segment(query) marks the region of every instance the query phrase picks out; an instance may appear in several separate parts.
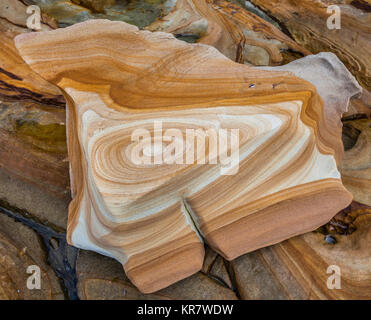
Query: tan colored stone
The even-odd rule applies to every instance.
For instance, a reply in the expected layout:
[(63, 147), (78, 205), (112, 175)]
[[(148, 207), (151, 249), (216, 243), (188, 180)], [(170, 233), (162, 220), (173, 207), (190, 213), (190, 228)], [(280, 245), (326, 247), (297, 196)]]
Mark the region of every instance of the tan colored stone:
[(143, 294), (130, 283), (123, 270), (121, 265), (112, 259), (90, 252), (80, 250), (77, 265), (78, 287), (78, 292), (80, 299), (117, 299), (121, 300), (132, 299), (140, 300), (153, 299), (189, 299), (193, 300), (206, 299), (210, 300), (215, 299), (237, 299), (233, 291), (222, 286), (217, 282), (202, 274), (198, 273), (169, 287), (152, 294)]
[[(335, 244), (330, 244), (325, 241), (326, 233), (318, 232), (313, 232), (293, 238), (271, 247), (264, 248), (260, 250), (243, 256), (231, 262), (231, 270), (234, 274), (238, 292), (242, 299), (369, 299), (371, 284), (371, 254), (369, 248), (369, 244), (371, 240), (371, 207), (353, 204), (341, 214), (349, 217), (344, 219), (353, 224), (348, 233), (339, 234), (333, 227), (332, 236), (335, 240)], [(327, 280), (333, 272), (327, 273), (328, 267), (333, 265), (340, 267), (341, 273), (341, 290), (332, 290), (327, 287)], [(332, 222), (340, 222), (340, 215)], [(333, 226), (330, 222), (329, 227)]]

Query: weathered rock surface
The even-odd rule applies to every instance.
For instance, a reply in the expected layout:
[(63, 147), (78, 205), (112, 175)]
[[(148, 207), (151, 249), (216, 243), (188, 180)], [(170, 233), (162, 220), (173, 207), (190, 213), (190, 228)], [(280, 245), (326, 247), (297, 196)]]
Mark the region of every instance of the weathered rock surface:
[(153, 31), (164, 31), (172, 33), (178, 38), (183, 40), (211, 45), (217, 49), (232, 60), (241, 63), (248, 63), (254, 65), (280, 65), (311, 53), (299, 46), (291, 39), (267, 21), (235, 4), (222, 0), (177, 0), (174, 9), (166, 16), (160, 18), (145, 29)]
[(324, 103), (324, 115), (327, 123), (329, 124), (331, 132), (336, 136), (342, 135), (342, 124), (341, 119), (343, 114), (347, 113), (351, 97), (359, 97), (362, 92), (362, 88), (351, 74), (336, 56), (335, 54), (327, 52), (309, 56), (292, 62), (284, 66), (270, 67), (262, 67), (263, 70), (270, 70), (289, 71), (293, 73), (297, 76), (310, 82), (315, 86)]
[[(14, 37), (19, 34), (31, 32), (25, 27), (27, 16), (25, 6), (21, 1), (8, 1), (1, 2), (0, 11), (0, 144), (0, 200), (31, 213), (35, 218), (59, 228), (66, 229), (67, 215), (67, 207), (70, 197), (67, 149), (65, 127), (65, 104), (64, 99), (59, 89), (32, 71), (19, 55), (14, 45)], [(50, 30), (51, 26), (43, 25), (43, 29)]]
[[(313, 53), (317, 53), (323, 51), (330, 51), (336, 54), (364, 87), (370, 91), (371, 85), (371, 58), (370, 54), (371, 48), (371, 22), (370, 3), (365, 1), (338, 0), (328, 0), (324, 1), (310, 0), (252, 0), (252, 2), (278, 20), (281, 24), (285, 26), (296, 41)], [(329, 29), (326, 22), (333, 12), (326, 13), (328, 5), (337, 5), (341, 12), (341, 29)]]
[(343, 120), (354, 120), (358, 118), (366, 118), (371, 119), (371, 93), (365, 89), (364, 88), (362, 94), (360, 97), (351, 99), (349, 109), (343, 116)]
[[(371, 278), (370, 269), (370, 254), (367, 248), (371, 232), (370, 207), (353, 203), (350, 207), (340, 213), (332, 219), (330, 223), (315, 232), (296, 237), (276, 245), (253, 252), (240, 257), (230, 263), (230, 268), (238, 295), (242, 299), (368, 299)], [(224, 289), (214, 281), (209, 281), (206, 277), (212, 274), (211, 270), (204, 275), (198, 274), (154, 294), (142, 294), (133, 286), (123, 272), (119, 263), (109, 258), (88, 251), (80, 251), (77, 267), (79, 298), (84, 299), (224, 299), (234, 299), (233, 292)], [(327, 273), (327, 268), (332, 265), (340, 266), (341, 273), (341, 289), (332, 290), (327, 287), (327, 280), (334, 272)], [(331, 235), (335, 240), (335, 245), (325, 242), (325, 235)], [(212, 270), (219, 261), (223, 261), (219, 256), (213, 260)], [(211, 250), (207, 256), (215, 256)]]
[(62, 199), (69, 198), (69, 185), (68, 162), (66, 139), (65, 110), (31, 101), (21, 100), (13, 98), (0, 100), (0, 168), (16, 178), (47, 192), (52, 196), (56, 196)]
[(73, 4), (74, 3), (88, 8), (94, 12), (98, 12), (101, 13), (105, 11), (105, 7), (106, 8), (110, 7), (115, 4), (115, 0), (71, 0)]
[[(342, 149), (341, 138), (331, 131), (338, 124), (340, 115), (335, 110), (331, 119), (323, 118), (323, 105), (313, 86), (288, 72), (262, 71), (232, 62), (211, 47), (184, 43), (165, 33), (150, 33), (124, 23), (95, 20), (47, 33), (25, 34), (16, 38), (16, 44), (26, 62), (46, 79), (63, 88), (69, 107), (68, 140), (72, 172), (73, 200), (70, 206), (68, 234), (69, 243), (114, 257), (122, 263), (130, 279), (144, 292), (156, 291), (192, 274), (201, 269), (204, 255), (203, 245), (197, 229), (210, 245), (228, 259), (232, 259), (244, 253), (314, 229), (327, 221), (350, 202), (350, 196), (341, 183), (334, 158), (340, 156)], [(151, 164), (137, 166), (130, 157), (130, 135), (135, 126), (153, 130), (153, 120), (163, 121), (165, 127), (184, 129), (191, 123), (201, 123), (191, 128), (214, 128), (215, 123), (224, 128), (239, 128), (242, 132), (240, 167), (237, 175), (222, 175), (220, 165), (204, 166), (164, 164), (156, 167)], [(60, 57), (67, 58), (68, 63), (60, 64)], [(67, 44), (75, 40), (74, 50)], [(97, 58), (96, 63), (92, 63), (92, 52)], [(142, 56), (132, 56), (139, 50)], [(215, 121), (202, 124), (205, 119)]]
[(94, 0), (23, 0), (28, 4), (35, 4), (39, 6), (43, 12), (54, 18), (58, 23), (59, 28), (68, 26), (91, 19), (107, 19), (115, 21), (123, 21), (137, 26), (141, 28), (148, 25), (159, 17), (167, 14), (174, 4), (174, 0), (132, 0), (128, 1), (124, 0), (117, 1), (111, 0), (98, 1)]
[(4, 14), (4, 16), (0, 16), (0, 35), (1, 39), (0, 46), (0, 99), (9, 98), (21, 100), (28, 99), (40, 103), (53, 106), (64, 107), (64, 101), (59, 89), (46, 81), (30, 69), (19, 55), (14, 45), (14, 37), (19, 34), (32, 31), (22, 27), (21, 27), (8, 21), (9, 16)]
[(269, 22), (237, 5), (225, 0), (213, 0), (143, 1), (117, 2), (113, 5), (113, 1), (68, 0), (46, 1), (31, 0), (26, 2), (39, 5), (43, 11), (57, 20), (60, 26), (66, 26), (91, 19), (102, 18), (123, 21), (136, 25), (141, 28), (145, 27), (149, 30), (165, 31), (174, 33), (177, 38), (189, 42), (196, 42), (208, 44), (215, 47), (228, 57), (239, 62), (249, 63), (255, 65), (272, 65), (283, 64), (310, 53), (287, 36)]
[[(242, 299), (369, 299), (371, 284), (371, 254), (368, 248), (371, 238), (371, 208), (354, 204), (347, 209), (343, 211), (330, 222), (325, 232), (314, 232), (290, 239), (281, 243), (243, 256), (231, 262), (231, 270), (234, 275), (238, 291)], [(341, 274), (341, 289), (328, 289), (327, 284), (328, 278), (335, 273), (327, 269), (332, 265), (339, 266)], [(325, 238), (326, 234), (331, 234), (335, 240), (335, 244), (326, 243)]]
[(15, 175), (8, 172), (1, 168), (0, 171), (0, 205), (10, 205), (28, 213), (27, 214), (31, 217), (39, 222), (49, 226), (55, 230), (61, 231), (65, 231), (67, 226), (68, 210), (68, 205), (70, 201), (70, 197), (60, 198), (53, 194), (49, 193), (35, 185), (31, 183), (25, 182), (25, 180), (19, 179)]
[[(18, 0), (2, 0), (0, 4), (0, 18), (3, 19), (12, 24), (19, 27), (27, 27), (27, 21), (31, 14), (27, 12), (27, 8), (26, 1)], [(41, 30), (48, 30), (53, 29), (57, 27), (56, 22), (49, 16), (40, 12)]]
[(211, 268), (209, 275), (211, 278), (217, 281), (227, 288), (233, 289), (233, 285), (231, 280), (227, 269), (226, 262), (221, 256), (218, 256), (214, 262)]
[[(19, 223), (1, 213), (0, 216), (0, 300), (12, 300), (21, 299), (32, 300), (55, 299), (64, 299), (64, 295), (59, 281), (50, 267), (46, 262), (46, 255), (42, 248), (42, 244), (36, 233), (27, 227)], [(37, 266), (41, 269), (40, 277), (41, 281), (40, 289), (28, 289), (27, 284), (28, 278), (35, 272), (34, 270), (27, 273), (28, 266)], [(30, 279), (30, 283), (34, 283)]]
[(360, 119), (358, 120), (344, 122), (344, 140), (347, 141), (345, 155), (340, 165), (339, 169), (342, 175), (343, 182), (347, 189), (352, 193), (355, 200), (364, 204), (371, 205), (371, 119)]

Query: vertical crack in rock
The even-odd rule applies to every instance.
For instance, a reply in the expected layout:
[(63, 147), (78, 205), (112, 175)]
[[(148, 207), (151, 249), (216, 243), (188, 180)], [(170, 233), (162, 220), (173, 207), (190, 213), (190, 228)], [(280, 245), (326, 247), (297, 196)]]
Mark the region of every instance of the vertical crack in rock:
[(182, 205), (184, 208), (184, 213), (187, 217), (188, 218), (187, 220), (191, 222), (196, 232), (199, 236), (201, 240), (205, 243), (207, 243), (206, 240), (199, 227), (197, 216), (184, 197), (182, 201)]
[(238, 283), (237, 281), (235, 272), (230, 262), (226, 260), (225, 260), (227, 271), (230, 278), (232, 284), (232, 288), (234, 292), (235, 293), (239, 300), (243, 300), (241, 296), (241, 294), (239, 290), (237, 289), (239, 288)]

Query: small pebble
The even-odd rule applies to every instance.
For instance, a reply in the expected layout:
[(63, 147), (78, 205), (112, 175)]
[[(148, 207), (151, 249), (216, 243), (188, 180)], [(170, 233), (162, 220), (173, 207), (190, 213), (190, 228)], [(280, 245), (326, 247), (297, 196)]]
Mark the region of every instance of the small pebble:
[(326, 235), (325, 238), (326, 243), (331, 244), (336, 244), (337, 242), (337, 241), (334, 237), (330, 235)]

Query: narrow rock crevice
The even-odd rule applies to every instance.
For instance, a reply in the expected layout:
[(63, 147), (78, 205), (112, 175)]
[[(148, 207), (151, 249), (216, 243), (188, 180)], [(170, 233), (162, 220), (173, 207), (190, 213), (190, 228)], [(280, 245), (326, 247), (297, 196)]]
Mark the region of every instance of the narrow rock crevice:
[(72, 300), (78, 300), (77, 290), (76, 263), (78, 249), (75, 248), (67, 244), (65, 233), (61, 233), (56, 231), (51, 228), (37, 222), (32, 219), (26, 218), (16, 208), (3, 207), (3, 202), (0, 206), (0, 213), (4, 214), (18, 222), (22, 223), (36, 232), (41, 239), (45, 250), (47, 254), (47, 262), (52, 268), (57, 276), (61, 281), (67, 297)]

